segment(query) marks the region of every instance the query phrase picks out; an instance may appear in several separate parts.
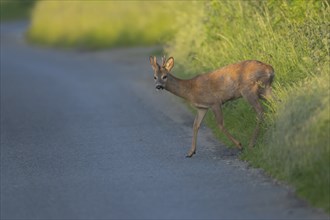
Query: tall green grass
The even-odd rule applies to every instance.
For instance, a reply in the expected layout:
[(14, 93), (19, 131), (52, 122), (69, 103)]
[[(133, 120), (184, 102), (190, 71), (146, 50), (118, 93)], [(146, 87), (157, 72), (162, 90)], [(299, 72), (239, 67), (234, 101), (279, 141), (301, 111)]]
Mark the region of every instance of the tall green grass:
[(312, 76), (286, 89), (278, 88), (277, 93), (283, 101), (279, 104), (275, 106), (274, 114), (270, 116), (269, 120), (272, 124), (265, 133), (263, 142), (259, 146), (256, 152), (252, 152), (245, 155), (246, 158), (251, 160), (257, 165), (262, 167), (273, 174), (276, 177), (294, 184), (299, 195), (309, 199), (314, 205), (325, 208), (329, 213), (330, 179), (330, 141), (329, 137), (330, 133), (330, 105), (329, 66), (324, 66), (322, 75), (316, 76)]
[[(266, 113), (266, 119), (256, 147), (253, 151), (246, 150), (241, 157), (256, 166), (266, 169), (273, 176), (286, 181), (295, 186), (299, 195), (309, 200), (313, 204), (330, 212), (329, 187), (330, 183), (329, 126), (329, 103), (330, 99), (329, 90), (329, 52), (330, 32), (329, 5), (327, 1), (212, 1), (210, 2), (196, 2), (193, 20), (188, 16), (179, 19), (177, 25), (180, 27), (173, 40), (169, 42), (166, 48), (167, 53), (175, 57), (177, 66), (176, 73), (184, 77), (190, 77), (232, 63), (248, 59), (256, 59), (271, 64), (275, 70), (274, 94), (277, 100), (263, 103)], [(256, 124), (256, 114), (243, 99), (224, 104), (225, 127), (246, 146)], [(212, 114), (208, 114), (206, 118), (207, 124), (214, 130), (216, 135), (227, 144), (233, 145), (218, 129)]]
[(91, 1), (39, 1), (34, 9), (31, 26), (28, 32), (28, 37), (32, 42), (56, 46), (73, 47), (100, 48), (121, 46), (144, 45), (150, 45), (163, 43), (173, 36), (174, 30), (172, 24), (175, 20), (171, 12), (177, 8), (183, 5), (181, 2), (162, 1), (103, 1), (99, 0)]

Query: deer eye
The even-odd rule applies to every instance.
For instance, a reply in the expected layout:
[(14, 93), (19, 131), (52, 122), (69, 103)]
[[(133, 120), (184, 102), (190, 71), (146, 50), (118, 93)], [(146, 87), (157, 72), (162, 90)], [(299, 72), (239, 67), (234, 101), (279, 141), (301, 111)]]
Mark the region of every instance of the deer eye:
[(154, 76), (154, 79), (157, 80), (157, 78), (158, 77)]
[(167, 79), (167, 75), (166, 75), (162, 77), (163, 80)]

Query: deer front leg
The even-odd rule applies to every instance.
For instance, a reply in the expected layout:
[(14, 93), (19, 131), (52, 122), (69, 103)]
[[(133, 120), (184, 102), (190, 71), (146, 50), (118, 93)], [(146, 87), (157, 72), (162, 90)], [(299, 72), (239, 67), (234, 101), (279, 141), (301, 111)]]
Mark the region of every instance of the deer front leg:
[(222, 112), (221, 106), (220, 105), (216, 105), (212, 107), (212, 110), (214, 114), (218, 125), (220, 129), (239, 149), (242, 149), (242, 146), (240, 142), (238, 141), (225, 129), (224, 124)]
[(196, 152), (196, 148), (197, 136), (200, 125), (203, 120), (208, 109), (203, 109), (199, 108), (198, 107), (197, 112), (194, 122), (193, 126), (193, 130), (192, 145), (187, 155), (187, 157), (192, 157)]

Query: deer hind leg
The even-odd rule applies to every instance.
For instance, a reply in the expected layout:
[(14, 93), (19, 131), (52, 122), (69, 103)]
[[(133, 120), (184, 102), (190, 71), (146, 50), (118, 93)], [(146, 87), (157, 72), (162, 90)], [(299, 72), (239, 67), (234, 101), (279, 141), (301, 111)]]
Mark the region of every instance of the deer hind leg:
[(214, 105), (212, 108), (212, 110), (214, 114), (218, 125), (220, 129), (239, 149), (242, 149), (242, 147), (241, 143), (237, 140), (225, 129), (224, 124), (223, 116), (221, 106), (219, 105)]
[(272, 87), (270, 85), (266, 85), (268, 86), (264, 86), (266, 87), (264, 88), (260, 91), (259, 99), (260, 98), (264, 100), (270, 100), (274, 99), (274, 97), (272, 91)]
[(204, 118), (206, 113), (207, 113), (208, 109), (204, 109), (200, 108), (198, 110), (197, 108), (197, 113), (194, 121), (193, 128), (193, 133), (192, 144), (191, 148), (188, 153), (187, 156), (188, 157), (192, 157), (196, 152), (196, 148), (197, 136), (200, 125)]
[(258, 95), (252, 92), (248, 93), (243, 95), (243, 96), (254, 109), (257, 114), (257, 122), (256, 127), (254, 131), (250, 141), (249, 146), (251, 148), (255, 145), (257, 137), (259, 133), (260, 127), (261, 122), (262, 124), (263, 118), (263, 110), (262, 106), (259, 101)]

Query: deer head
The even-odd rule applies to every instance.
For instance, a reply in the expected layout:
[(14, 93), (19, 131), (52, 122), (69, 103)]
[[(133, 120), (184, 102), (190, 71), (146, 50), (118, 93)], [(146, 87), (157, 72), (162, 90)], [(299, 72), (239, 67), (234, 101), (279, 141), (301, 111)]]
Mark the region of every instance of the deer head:
[(167, 77), (174, 65), (174, 58), (172, 57), (168, 58), (167, 61), (165, 56), (162, 57), (162, 63), (161, 67), (157, 62), (157, 58), (155, 56), (151, 57), (150, 55), (149, 60), (154, 72), (155, 88), (158, 90), (165, 89), (166, 87)]

